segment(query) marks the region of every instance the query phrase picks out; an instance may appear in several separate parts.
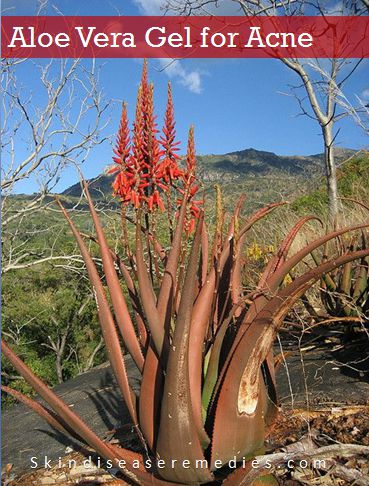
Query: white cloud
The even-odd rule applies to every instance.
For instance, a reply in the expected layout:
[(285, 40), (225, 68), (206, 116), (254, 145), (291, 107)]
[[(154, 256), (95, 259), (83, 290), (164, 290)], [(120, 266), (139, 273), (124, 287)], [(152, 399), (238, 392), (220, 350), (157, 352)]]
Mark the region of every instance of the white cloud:
[[(199, 15), (240, 15), (242, 12), (238, 4), (231, 0), (223, 0), (219, 3), (215, 2), (208, 5), (206, 1), (202, 7), (195, 8), (194, 14)], [(168, 3), (168, 0), (133, 0), (134, 2), (139, 8), (144, 15), (161, 15), (163, 14)], [(169, 9), (168, 12), (173, 15), (178, 15), (178, 12), (174, 11), (174, 12)], [(198, 5), (202, 5), (200, 1)]]
[(365, 100), (369, 100), (369, 87), (365, 89), (364, 89), (362, 93), (361, 94), (361, 98)]
[(324, 12), (326, 15), (335, 16), (342, 16), (344, 13), (344, 9), (343, 2), (340, 0), (339, 1), (335, 1), (330, 3), (328, 1), (328, 5), (325, 6)]
[(165, 3), (163, 0), (134, 0), (134, 2), (140, 9), (144, 15), (159, 15), (163, 14), (163, 10), (162, 8)]
[(202, 92), (202, 83), (201, 72), (197, 70), (189, 70), (185, 69), (181, 63), (177, 60), (166, 59), (158, 59), (160, 63), (162, 68), (169, 78), (173, 79), (177, 79), (179, 83), (194, 93), (199, 94)]

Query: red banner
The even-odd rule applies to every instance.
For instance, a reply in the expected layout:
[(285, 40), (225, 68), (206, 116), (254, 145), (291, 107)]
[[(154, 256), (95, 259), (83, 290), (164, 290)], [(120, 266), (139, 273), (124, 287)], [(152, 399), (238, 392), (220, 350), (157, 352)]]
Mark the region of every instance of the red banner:
[(151, 17), (147, 16), (125, 17), (73, 17), (51, 16), (29, 17), (5, 16), (2, 20), (2, 57), (9, 58), (207, 58), (281, 58), (369, 58), (369, 17), (339, 17), (335, 16), (295, 17), (210, 17), (203, 16), (189, 17)]

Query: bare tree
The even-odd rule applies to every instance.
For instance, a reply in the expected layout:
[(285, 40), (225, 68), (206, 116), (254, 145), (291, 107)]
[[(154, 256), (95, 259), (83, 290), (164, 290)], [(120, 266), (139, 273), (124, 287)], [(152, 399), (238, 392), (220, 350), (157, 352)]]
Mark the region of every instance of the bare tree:
[(354, 100), (350, 100), (342, 90), (337, 89), (337, 103), (340, 107), (343, 112), (341, 116), (350, 116), (359, 127), (369, 136), (369, 101), (363, 96), (356, 95)]
[[(28, 267), (35, 264), (58, 258), (70, 259), (71, 255), (54, 255), (53, 246), (33, 251), (28, 243), (32, 238), (32, 233), (41, 229), (27, 229), (26, 223), (36, 211), (44, 211), (50, 203), (50, 195), (60, 179), (62, 172), (69, 166), (78, 166), (85, 161), (93, 147), (103, 142), (102, 132), (107, 122), (106, 115), (108, 104), (104, 99), (99, 88), (99, 74), (94, 61), (89, 63), (76, 60), (47, 60), (38, 64), (30, 60), (3, 60), (1, 73), (2, 89), (2, 122), (0, 130), (2, 157), (1, 180), (2, 202), (3, 261), (2, 272)], [(31, 188), (35, 191), (31, 195), (15, 198), (15, 194), (25, 190)], [(20, 81), (28, 77), (32, 80), (28, 83)]]
[[(334, 144), (338, 131), (335, 131), (335, 123), (347, 113), (337, 101), (344, 89), (344, 85), (356, 70), (362, 60), (326, 59), (311, 59), (284, 58), (280, 60), (300, 78), (300, 84), (292, 88), (293, 94), (296, 98), (303, 114), (317, 121), (320, 127), (324, 148), (324, 157), (328, 196), (329, 200), (329, 214), (331, 223), (334, 224), (339, 210), (339, 204)], [(304, 15), (307, 9), (309, 15), (359, 15), (364, 14), (368, 5), (368, 0), (355, 1), (343, 0), (328, 9), (329, 3), (322, 0), (307, 1), (303, 0), (230, 0), (229, 4), (237, 5), (241, 13), (247, 16), (266, 15), (272, 16), (285, 15)], [(165, 7), (168, 12), (184, 15), (193, 15), (216, 14), (218, 8), (224, 7), (224, 3), (213, 0), (167, 0)]]

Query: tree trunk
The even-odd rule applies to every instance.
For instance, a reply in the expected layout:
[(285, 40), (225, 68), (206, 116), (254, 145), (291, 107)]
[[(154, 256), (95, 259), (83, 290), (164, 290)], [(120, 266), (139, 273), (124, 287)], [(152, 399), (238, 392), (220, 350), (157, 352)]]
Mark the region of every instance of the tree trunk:
[(322, 130), (324, 142), (324, 158), (326, 175), (329, 206), (329, 222), (332, 227), (336, 227), (339, 208), (338, 197), (337, 178), (337, 174), (334, 153), (332, 130), (333, 128), (333, 123), (329, 122), (328, 124), (322, 127)]
[(63, 378), (63, 374), (62, 355), (63, 353), (59, 350), (56, 354), (56, 369), (57, 379), (59, 384), (63, 383), (64, 379)]

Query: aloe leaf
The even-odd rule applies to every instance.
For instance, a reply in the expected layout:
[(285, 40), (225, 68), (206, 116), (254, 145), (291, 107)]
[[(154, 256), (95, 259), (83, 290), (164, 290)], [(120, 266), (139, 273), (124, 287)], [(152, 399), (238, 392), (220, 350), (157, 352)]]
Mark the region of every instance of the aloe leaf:
[[(166, 261), (166, 253), (164, 249), (160, 243), (154, 236), (151, 232), (146, 229), (143, 225), (139, 225), (140, 229), (143, 234), (148, 236), (150, 242), (152, 242), (154, 250), (157, 255), (162, 261)], [(125, 219), (131, 223), (136, 226), (137, 224), (134, 219), (126, 215)]]
[(129, 272), (126, 266), (122, 260), (117, 255), (115, 261), (118, 266), (125, 281), (129, 294), (132, 304), (133, 309), (135, 313), (135, 318), (139, 335), (138, 336), (141, 345), (145, 350), (147, 347), (148, 339), (148, 335), (145, 323), (145, 318), (137, 290)]
[(246, 222), (242, 227), (239, 232), (239, 233), (238, 237), (241, 238), (243, 234), (250, 230), (253, 225), (258, 221), (263, 218), (272, 211), (278, 207), (279, 207), (288, 203), (285, 202), (281, 202), (277, 203), (271, 203), (255, 212)]
[[(279, 291), (263, 308), (255, 317), (237, 346), (231, 358), (223, 379), (218, 388), (219, 393), (215, 403), (215, 417), (213, 434), (212, 465), (217, 458), (226, 461), (234, 455), (239, 459), (248, 454), (260, 446), (260, 422), (265, 406), (265, 387), (263, 378), (260, 379), (260, 367), (268, 356), (278, 329), (286, 314), (295, 303), (323, 274), (351, 261), (369, 255), (369, 249), (350, 253), (329, 261), (307, 272)], [(227, 430), (227, 440), (224, 436), (224, 430)]]
[(210, 355), (208, 365), (205, 376), (202, 391), (202, 405), (203, 417), (206, 417), (207, 411), (214, 388), (217, 380), (222, 344), (229, 325), (233, 317), (237, 307), (235, 304), (228, 318), (223, 321), (217, 331), (214, 342), (208, 353)]
[(159, 315), (159, 319), (161, 320), (163, 329), (168, 330), (171, 316), (172, 314), (173, 296), (176, 294), (175, 290), (177, 278), (178, 263), (181, 251), (181, 245), (182, 237), (187, 205), (187, 197), (184, 196), (179, 213), (177, 225), (175, 230), (171, 249), (167, 258), (167, 262), (164, 273), (159, 293), (157, 304), (157, 310)]
[(215, 224), (213, 236), (212, 247), (212, 260), (216, 261), (221, 247), (222, 241), (223, 228), (224, 220), (224, 210), (223, 206), (222, 195), (220, 186), (216, 184), (214, 187), (215, 189), (216, 197)]
[(358, 277), (357, 277), (353, 293), (353, 301), (357, 302), (361, 301), (363, 297), (369, 290), (369, 258), (363, 258), (360, 264), (360, 268)]
[[(14, 353), (6, 343), (2, 339), (2, 353), (12, 364), (20, 374), (32, 387), (52, 408), (61, 419), (73, 429), (78, 436), (104, 458), (108, 459), (130, 479), (137, 484), (143, 484), (141, 478), (150, 478), (150, 474), (145, 472), (141, 472), (134, 469), (127, 458), (131, 455), (131, 452), (119, 447), (119, 456), (117, 453), (118, 449), (112, 447), (101, 440), (70, 407), (61, 400), (43, 381), (39, 379), (21, 359)], [(127, 461), (125, 466), (118, 462), (120, 458)]]
[(284, 239), (277, 252), (273, 258), (269, 261), (260, 279), (258, 284), (258, 288), (263, 288), (265, 285), (268, 279), (285, 261), (292, 245), (296, 237), (303, 226), (308, 222), (314, 220), (319, 221), (323, 227), (321, 219), (314, 216), (307, 216), (299, 220), (289, 232)]
[(299, 263), (308, 255), (312, 253), (313, 251), (327, 242), (339, 236), (349, 232), (364, 228), (369, 226), (369, 223), (364, 223), (357, 225), (332, 232), (317, 239), (307, 245), (283, 263), (270, 277), (267, 282), (265, 290), (266, 294), (261, 293), (258, 297), (254, 299), (252, 304), (249, 308), (243, 323), (238, 330), (233, 349), (234, 350), (245, 331), (258, 313), (266, 304), (270, 298), (269, 296), (277, 291), (285, 276)]
[[(243, 266), (241, 262), (243, 250), (243, 248), (247, 234), (248, 233), (244, 233), (237, 241), (236, 248), (234, 253), (232, 265), (231, 280), (231, 285), (230, 283), (232, 299), (232, 304), (238, 304), (242, 298), (243, 294), (242, 287), (242, 274)], [(242, 310), (240, 306), (239, 306), (236, 312), (236, 316), (239, 316)]]
[[(250, 228), (258, 221), (264, 217), (273, 210), (278, 207), (287, 203), (281, 202), (283, 203), (273, 203), (266, 206), (262, 208), (253, 214), (239, 232), (238, 239), (236, 246), (235, 256), (233, 265), (231, 286), (232, 292), (232, 300), (233, 304), (237, 304), (242, 296), (242, 289), (241, 280), (242, 268), (241, 261), (243, 248), (247, 234)], [(240, 308), (237, 313), (240, 314)]]
[[(203, 345), (207, 329), (209, 318), (214, 300), (217, 297), (214, 292), (216, 287), (216, 270), (213, 266), (207, 277), (206, 282), (202, 288), (196, 300), (193, 311), (193, 318), (191, 323), (189, 353), (190, 378), (191, 382), (191, 391), (194, 397), (193, 404), (194, 408), (198, 407), (197, 416), (202, 415), (201, 391), (202, 381), (202, 365)], [(231, 243), (233, 240), (232, 233), (234, 229), (235, 218), (240, 210), (244, 199), (240, 198), (239, 203), (235, 209), (234, 216), (230, 225), (228, 236), (224, 244), (219, 258), (217, 270), (221, 273), (231, 257)], [(241, 236), (251, 229), (255, 223), (267, 215), (271, 211), (286, 203), (273, 203), (261, 209), (251, 216), (241, 229), (240, 234)]]
[(241, 194), (234, 209), (232, 217), (229, 225), (228, 230), (227, 238), (228, 240), (234, 236), (235, 229), (236, 225), (237, 220), (238, 221), (240, 214), (241, 211), (246, 199), (246, 195), (245, 194)]
[(269, 302), (270, 298), (278, 289), (286, 274), (290, 272), (294, 266), (298, 264), (301, 260), (320, 246), (337, 237), (348, 232), (368, 227), (368, 223), (358, 225), (342, 229), (325, 235), (310, 243), (286, 261), (271, 275), (266, 284), (264, 292), (255, 297), (247, 312), (245, 317), (237, 332), (233, 345), (218, 375), (217, 382), (214, 391), (214, 397), (218, 395), (220, 385), (223, 381), (225, 373), (229, 365), (231, 359), (238, 344), (260, 310)]
[(161, 365), (157, 356), (152, 348), (150, 343), (146, 355), (140, 390), (139, 405), (139, 421), (141, 430), (150, 449), (154, 451), (157, 438), (160, 415), (160, 407), (163, 391), (164, 377)]
[[(337, 288), (336, 284), (331, 275), (327, 274), (326, 274), (322, 276), (322, 280), (326, 287), (330, 292), (334, 292)], [(318, 259), (314, 251), (311, 252), (311, 257), (312, 257), (316, 266), (319, 266), (322, 262), (318, 260)]]
[(135, 331), (119, 281), (111, 254), (99, 219), (90, 196), (87, 183), (83, 180), (83, 186), (86, 196), (99, 243), (104, 272), (109, 290), (114, 311), (119, 329), (129, 352), (138, 368), (142, 372), (144, 360), (139, 342), (136, 335)]
[(98, 273), (96, 267), (88, 250), (79, 232), (72, 221), (67, 212), (59, 200), (57, 200), (65, 218), (68, 222), (79, 247), (86, 266), (93, 289), (97, 305), (98, 314), (109, 359), (119, 387), (133, 421), (137, 425), (136, 402), (136, 398), (129, 384), (129, 383), (119, 339), (112, 314)]
[(68, 424), (63, 421), (57, 414), (43, 405), (30, 398), (22, 393), (7, 386), (1, 384), (1, 390), (11, 395), (16, 399), (21, 402), (36, 413), (42, 418), (48, 422), (51, 426), (60, 432), (67, 436), (70, 435), (78, 440), (83, 442), (83, 439), (79, 436), (76, 433), (72, 428), (68, 427)]
[(156, 305), (156, 298), (152, 284), (148, 274), (148, 270), (146, 266), (144, 258), (141, 231), (140, 218), (139, 211), (137, 215), (136, 234), (136, 260), (138, 284), (141, 300), (150, 331), (158, 357), (162, 355), (163, 346), (166, 351), (168, 344), (164, 329)]
[(200, 256), (201, 260), (200, 271), (201, 269), (200, 276), (200, 285), (199, 283), (200, 290), (204, 284), (205, 283), (208, 269), (209, 249), (209, 242), (206, 224), (204, 219), (203, 223), (201, 235), (201, 254)]
[(211, 464), (213, 468), (216, 460), (227, 462), (235, 457), (238, 462), (246, 456), (263, 446), (266, 428), (264, 414), (267, 404), (267, 394), (258, 358), (263, 349), (265, 342), (269, 342), (269, 336), (264, 333), (266, 325), (261, 326), (253, 327), (247, 333), (247, 341), (242, 340), (242, 356), (236, 351), (230, 362), (224, 381), (219, 388), (219, 394), (215, 399), (210, 415), (214, 421), (212, 438)]
[(352, 202), (360, 206), (369, 211), (369, 206), (360, 201), (353, 198), (347, 197), (342, 197), (339, 199)]
[[(187, 270), (172, 343), (169, 352), (161, 409), (160, 427), (156, 450), (157, 456), (164, 460), (166, 464), (171, 464), (171, 460), (176, 460), (173, 468), (166, 468), (161, 470), (161, 475), (166, 479), (183, 483), (203, 482), (212, 480), (212, 475), (208, 469), (196, 468), (196, 460), (205, 460), (199, 438), (197, 427), (195, 423), (191, 399), (188, 360), (189, 333), (195, 293), (197, 264), (201, 235), (201, 220), (197, 227)], [(182, 467), (182, 460), (189, 460), (189, 469)]]
[(343, 266), (342, 275), (340, 283), (339, 293), (338, 297), (339, 303), (342, 308), (344, 315), (349, 316), (353, 314), (352, 302), (351, 295), (351, 288), (352, 266), (352, 262), (348, 262)]
[(354, 226), (345, 228), (328, 234), (321, 237), (307, 245), (286, 261), (270, 279), (268, 284), (270, 288), (275, 290), (278, 286), (283, 280), (284, 276), (288, 273), (301, 261), (309, 254), (317, 248), (327, 242), (339, 236), (349, 232), (368, 227), (369, 223), (364, 223)]

